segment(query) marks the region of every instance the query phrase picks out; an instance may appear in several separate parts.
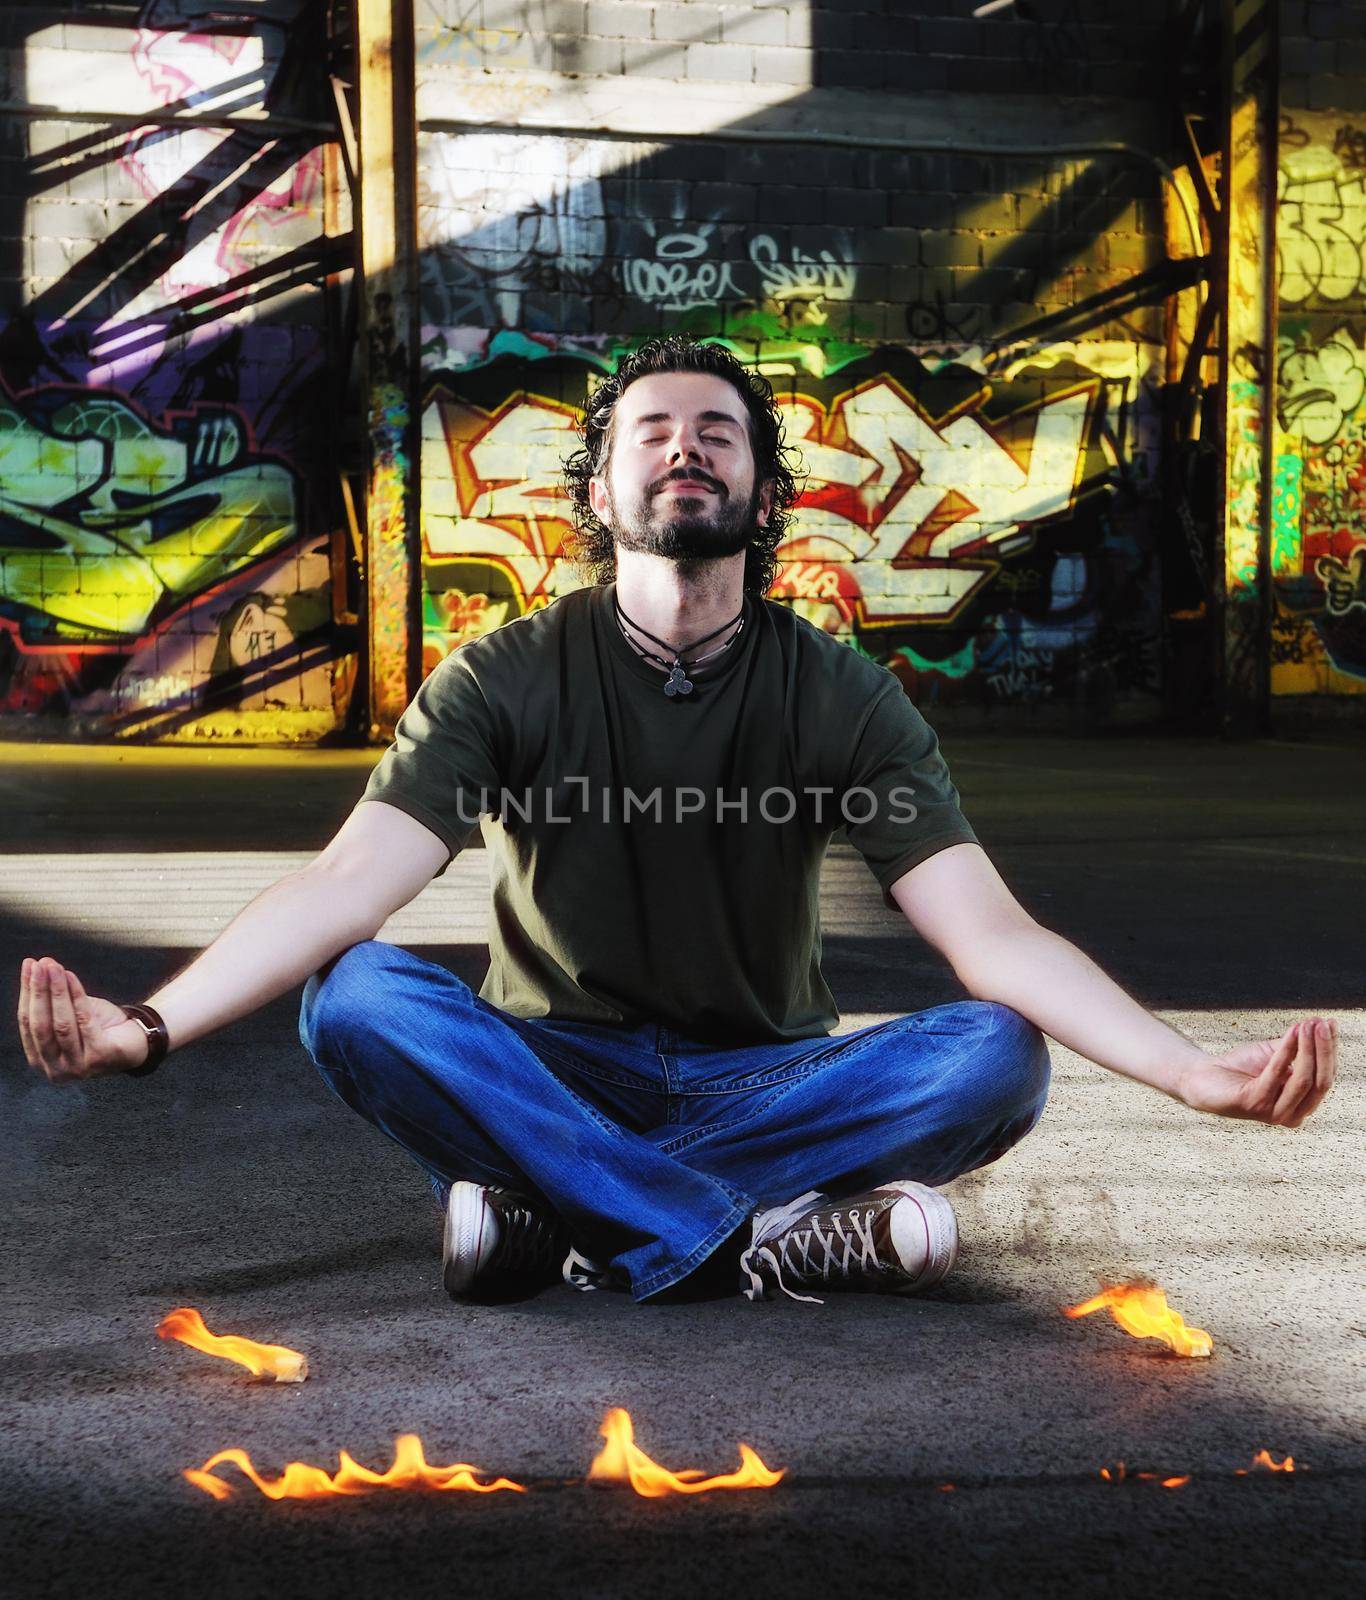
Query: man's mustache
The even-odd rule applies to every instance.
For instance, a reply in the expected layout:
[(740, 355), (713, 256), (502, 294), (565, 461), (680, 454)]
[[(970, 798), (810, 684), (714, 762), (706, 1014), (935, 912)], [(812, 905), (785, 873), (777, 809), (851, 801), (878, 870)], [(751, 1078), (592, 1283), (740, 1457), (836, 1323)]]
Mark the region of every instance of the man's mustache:
[(726, 491), (723, 485), (717, 480), (697, 469), (677, 469), (651, 485), (648, 496), (653, 497), (662, 492), (672, 482), (697, 482), (709, 488), (721, 498), (726, 498)]

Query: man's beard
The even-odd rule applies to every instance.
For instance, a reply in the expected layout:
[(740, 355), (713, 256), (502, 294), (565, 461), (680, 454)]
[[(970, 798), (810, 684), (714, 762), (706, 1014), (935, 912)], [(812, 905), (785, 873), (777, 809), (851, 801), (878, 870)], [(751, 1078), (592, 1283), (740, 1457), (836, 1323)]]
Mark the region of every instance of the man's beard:
[(746, 501), (733, 500), (714, 478), (694, 480), (715, 486), (715, 494), (699, 487), (697, 500), (680, 502), (665, 490), (668, 483), (690, 480), (694, 476), (684, 470), (651, 484), (637, 502), (623, 509), (609, 496), (613, 538), (620, 548), (656, 555), (688, 566), (733, 556), (746, 550), (755, 538), (761, 485), (757, 484)]

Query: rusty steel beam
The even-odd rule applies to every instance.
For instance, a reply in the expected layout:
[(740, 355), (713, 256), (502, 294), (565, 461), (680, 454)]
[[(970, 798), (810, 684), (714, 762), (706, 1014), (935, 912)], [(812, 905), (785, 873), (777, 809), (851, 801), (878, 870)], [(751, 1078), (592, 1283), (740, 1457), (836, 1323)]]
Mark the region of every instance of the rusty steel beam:
[(370, 737), (385, 741), (421, 679), (419, 492), (418, 299), (414, 38), (412, 0), (357, 0), (358, 134), (361, 335), (368, 439), (365, 504), (365, 556)]
[(1204, 163), (1204, 154), (1195, 131), (1194, 120), (1189, 112), (1183, 110), (1180, 115), (1180, 125), (1184, 136), (1188, 170), (1197, 198), (1201, 215), (1207, 229), (1213, 234), (1217, 226), (1218, 206), (1209, 183)]
[(1269, 730), (1269, 640), (1271, 617), (1270, 526), (1272, 498), (1276, 317), (1275, 266), (1275, 213), (1278, 112), (1278, 9), (1276, 0), (1223, 0), (1223, 90), (1219, 219), (1224, 270), (1218, 288), (1223, 329), (1219, 367), (1223, 489), (1215, 576), (1217, 621), (1216, 640), (1219, 728), (1224, 737), (1256, 736)]

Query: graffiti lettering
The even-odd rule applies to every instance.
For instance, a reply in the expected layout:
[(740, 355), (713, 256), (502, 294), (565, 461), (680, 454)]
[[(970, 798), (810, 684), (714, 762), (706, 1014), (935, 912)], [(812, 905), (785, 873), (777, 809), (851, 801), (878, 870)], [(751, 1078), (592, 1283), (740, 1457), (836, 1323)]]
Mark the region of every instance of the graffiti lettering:
[(1320, 558), (1315, 564), (1315, 570), (1324, 585), (1327, 610), (1332, 616), (1344, 616), (1354, 608), (1366, 609), (1366, 544), (1362, 544), (1352, 551), (1346, 563), (1331, 556)]
[(807, 490), (794, 554), (858, 563), (862, 621), (945, 620), (958, 613), (997, 569), (1003, 556), (1027, 548), (1034, 536), (1030, 525), (1065, 511), (1072, 504), (1099, 384), (1084, 384), (1021, 409), (1011, 418), (1027, 459), (1027, 466), (974, 411), (964, 409), (938, 426), (897, 383), (882, 379), (857, 388), (824, 417), (813, 403), (798, 399), (783, 408), (788, 437), (800, 445), (821, 488)]
[(782, 302), (794, 299), (821, 300), (848, 300), (853, 294), (857, 275), (856, 270), (828, 249), (821, 250), (817, 259), (792, 246), (788, 261), (780, 261), (778, 244), (769, 235), (760, 235), (749, 243), (749, 256), (758, 271), (765, 298)]
[(1279, 199), (1278, 230), (1279, 295), (1283, 304), (1298, 305), (1313, 301), (1340, 302), (1366, 292), (1366, 192), (1360, 152), (1366, 145), (1366, 130), (1344, 125), (1337, 130), (1331, 147), (1313, 142), (1284, 152), (1278, 178)]
[[(1069, 510), (1082, 486), (1101, 390), (1098, 380), (1064, 384), (1000, 417), (983, 413), (987, 390), (936, 419), (893, 377), (859, 384), (827, 406), (802, 394), (780, 405), (788, 440), (801, 451), (808, 474), (805, 492), (778, 557), (784, 564), (783, 593), (793, 600), (839, 602), (862, 625), (949, 620), (1000, 570), (1004, 558), (1031, 546), (1038, 525)], [(560, 500), (561, 460), (574, 443), (574, 409), (519, 391), (493, 413), (463, 404), (442, 389), (424, 417), (424, 526), (429, 559), (492, 562), (511, 577), (523, 606), (541, 603), (574, 582), (557, 558), (567, 526)]]
[(1366, 345), (1358, 346), (1347, 326), (1340, 326), (1316, 348), (1311, 343), (1282, 338), (1277, 393), (1277, 410), (1282, 431), (1298, 435), (1306, 443), (1322, 446), (1337, 437), (1366, 394)]
[(584, 294), (606, 251), (606, 234), (600, 178), (605, 151), (593, 141), (473, 133), (428, 135), (419, 218), (426, 322), (438, 327), (515, 327), (535, 324), (540, 313), (527, 317), (526, 298), (544, 272), (553, 271), (558, 287)]
[[(688, 259), (676, 256), (671, 259), (634, 259), (623, 263), (623, 280), (627, 292), (643, 302), (667, 311), (683, 311), (712, 304), (727, 296), (738, 297), (730, 263), (704, 262), (691, 265)], [(660, 241), (661, 249), (671, 241), (664, 239)]]
[(1053, 693), (1052, 672), (1053, 654), (1052, 650), (1014, 643), (1005, 665), (986, 676), (985, 683), (1002, 700), (1029, 702), (1047, 698)]
[(5, 598), (26, 608), (34, 634), (79, 637), (137, 634), (143, 629), (163, 593), (188, 596), (289, 539), (295, 532), (295, 488), (289, 471), (277, 462), (251, 457), (239, 417), (209, 407), (160, 430), (117, 396), (88, 391), (63, 399), (41, 420), (22, 411), (0, 391), (0, 502), (7, 514), (0, 541)]

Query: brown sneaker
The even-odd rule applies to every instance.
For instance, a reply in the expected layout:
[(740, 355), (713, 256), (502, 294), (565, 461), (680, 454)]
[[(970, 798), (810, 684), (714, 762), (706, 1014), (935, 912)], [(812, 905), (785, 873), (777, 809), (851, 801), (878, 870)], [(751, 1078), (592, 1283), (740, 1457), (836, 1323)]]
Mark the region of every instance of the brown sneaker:
[(958, 1242), (956, 1220), (948, 1200), (931, 1188), (910, 1180), (894, 1180), (860, 1195), (837, 1201), (814, 1190), (785, 1206), (755, 1213), (751, 1244), (741, 1257), (741, 1270), (748, 1281), (741, 1290), (750, 1300), (769, 1299), (777, 1289), (795, 1299), (822, 1303), (816, 1295), (794, 1293), (794, 1288), (824, 1287), (829, 1290), (909, 1294), (939, 1283), (954, 1266)]
[(557, 1215), (523, 1196), (505, 1189), (464, 1181), (453, 1183), (447, 1202), (443, 1243), (443, 1283), (448, 1294), (457, 1299), (509, 1298), (531, 1293), (556, 1281), (569, 1246), (568, 1229)]

